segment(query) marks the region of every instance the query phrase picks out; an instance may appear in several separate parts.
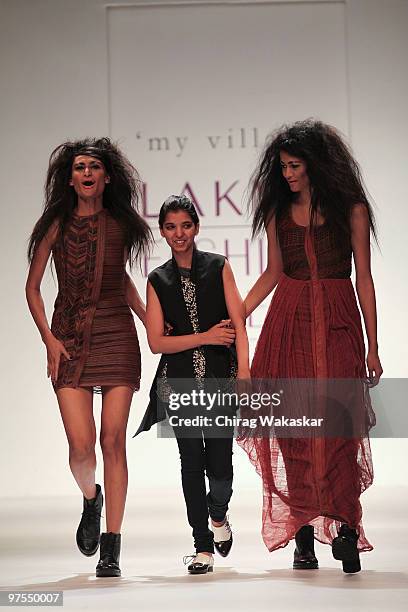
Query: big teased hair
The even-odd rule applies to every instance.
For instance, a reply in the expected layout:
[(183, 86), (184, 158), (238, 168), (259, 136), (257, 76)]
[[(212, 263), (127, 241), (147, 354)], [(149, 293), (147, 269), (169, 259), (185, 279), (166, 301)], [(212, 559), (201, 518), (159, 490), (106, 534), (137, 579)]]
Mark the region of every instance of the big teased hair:
[(138, 212), (138, 204), (140, 197), (140, 188), (141, 182), (137, 171), (116, 145), (108, 138), (90, 138), (64, 143), (55, 148), (50, 157), (45, 186), (45, 200), (43, 213), (37, 222), (30, 237), (28, 247), (28, 259), (31, 261), (36, 249), (53, 224), (57, 224), (59, 238), (63, 235), (65, 227), (71, 218), (77, 205), (77, 195), (73, 187), (68, 184), (71, 178), (74, 158), (79, 155), (85, 155), (94, 157), (102, 162), (111, 181), (106, 184), (103, 194), (103, 206), (122, 226), (124, 231), (130, 264), (134, 263), (143, 253), (148, 252), (152, 242), (152, 234), (150, 228)]
[(311, 189), (311, 224), (315, 222), (317, 212), (320, 212), (330, 226), (338, 232), (339, 236), (351, 236), (350, 221), (352, 208), (359, 203), (365, 205), (369, 219), (370, 228), (376, 241), (377, 237), (374, 214), (364, 186), (359, 167), (348, 146), (335, 128), (320, 121), (309, 119), (289, 125), (283, 125), (269, 137), (259, 164), (252, 177), (250, 185), (250, 198), (249, 205), (253, 212), (252, 235), (257, 236), (274, 216), (277, 224), (296, 197), (292, 192), (282, 173), (280, 158), (281, 151), (302, 159), (305, 163)]

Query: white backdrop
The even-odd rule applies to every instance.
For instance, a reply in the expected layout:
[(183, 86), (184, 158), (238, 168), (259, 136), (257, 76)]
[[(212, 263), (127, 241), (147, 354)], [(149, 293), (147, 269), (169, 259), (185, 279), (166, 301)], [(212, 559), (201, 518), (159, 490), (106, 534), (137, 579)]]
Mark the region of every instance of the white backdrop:
[[(283, 122), (314, 115), (331, 122), (344, 131), (348, 129), (348, 105), (344, 3), (279, 3), (257, 5), (247, 2), (242, 4), (160, 6), (150, 10), (136, 6), (112, 7), (108, 12), (108, 22), (110, 127), (112, 135), (121, 142), (137, 165), (145, 182), (144, 210), (156, 230), (159, 206), (169, 194), (183, 191), (196, 201), (201, 218), (199, 247), (229, 256), (243, 294), (253, 284), (265, 265), (265, 250), (259, 242), (250, 242), (250, 221), (245, 214), (244, 191), (269, 131)], [(256, 311), (249, 325), (251, 344), (254, 346), (269, 300)], [(168, 258), (168, 247), (157, 231), (158, 247), (147, 267), (148, 271)], [(304, 65), (313, 66), (313, 71), (304, 70)]]
[[(43, 183), (49, 152), (64, 139), (108, 134), (118, 140), (140, 171), (146, 185), (144, 211), (155, 228), (157, 211), (164, 198), (188, 185), (202, 212), (201, 248), (228, 253), (243, 294), (262, 268), (262, 245), (249, 243), (249, 222), (243, 213), (243, 193), (267, 132), (284, 122), (314, 116), (338, 126), (350, 140), (363, 169), (368, 188), (376, 202), (382, 252), (373, 252), (373, 269), (378, 293), (380, 354), (387, 377), (407, 376), (407, 336), (403, 306), (407, 301), (406, 274), (404, 158), (407, 139), (405, 107), (408, 92), (405, 75), (407, 4), (404, 0), (363, 0), (308, 2), (133, 2), (131, 7), (97, 0), (54, 2), (50, 0), (3, 0), (0, 30), (2, 91), (2, 282), (2, 441), (0, 453), (2, 496), (61, 494), (76, 491), (67, 466), (67, 445), (53, 392), (45, 376), (45, 352), (25, 305), (23, 291), (27, 268), (24, 256), (26, 240), (41, 209)], [(130, 488), (171, 486), (179, 494), (177, 451), (173, 440), (157, 440), (154, 432), (129, 441)], [(405, 440), (373, 440), (377, 484), (406, 484), (402, 468), (406, 461)], [(143, 357), (143, 386), (133, 403), (128, 433), (135, 430), (145, 408), (148, 390), (158, 357), (150, 356), (143, 329), (138, 325)], [(258, 479), (244, 454), (237, 450), (235, 457), (236, 486), (259, 486)], [(57, 288), (49, 273), (43, 285), (49, 315)], [(268, 303), (252, 319), (249, 331), (253, 348)], [(161, 243), (146, 268), (150, 269), (168, 256)], [(140, 291), (144, 294), (145, 278), (135, 277)]]

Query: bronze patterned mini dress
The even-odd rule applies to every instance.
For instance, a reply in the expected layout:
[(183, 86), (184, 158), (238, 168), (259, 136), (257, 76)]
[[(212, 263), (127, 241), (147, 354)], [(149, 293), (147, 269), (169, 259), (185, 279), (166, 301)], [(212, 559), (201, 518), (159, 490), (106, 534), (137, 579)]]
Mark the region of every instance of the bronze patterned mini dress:
[(59, 289), (54, 308), (51, 331), (64, 345), (70, 356), (70, 361), (62, 356), (57, 380), (53, 389), (85, 387), (100, 391), (103, 386), (124, 385), (139, 390), (141, 367), (139, 343), (132, 313), (126, 301), (125, 290), (126, 269), (124, 255), (126, 246), (124, 232), (121, 226), (105, 208), (98, 213), (88, 216), (73, 216), (62, 236), (53, 247), (53, 254), (57, 275)]

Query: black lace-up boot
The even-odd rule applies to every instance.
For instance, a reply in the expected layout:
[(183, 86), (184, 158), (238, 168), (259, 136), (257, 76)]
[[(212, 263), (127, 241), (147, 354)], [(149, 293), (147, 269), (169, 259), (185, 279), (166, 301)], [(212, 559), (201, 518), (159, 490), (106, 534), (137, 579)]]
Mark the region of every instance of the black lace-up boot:
[(294, 554), (293, 569), (318, 569), (318, 561), (315, 555), (314, 548), (314, 533), (313, 526), (309, 525), (305, 525), (299, 529), (295, 536), (296, 548)]
[(103, 503), (103, 497), (100, 485), (96, 484), (96, 496), (92, 499), (88, 499), (84, 498), (83, 503), (83, 510), (82, 517), (77, 530), (76, 537), (76, 541), (79, 549), (85, 556), (93, 556), (97, 551), (99, 546), (100, 536), (100, 522)]
[(358, 535), (356, 530), (352, 529), (345, 524), (343, 524), (340, 529), (337, 537), (333, 539), (332, 548), (333, 557), (338, 560), (342, 560), (343, 571), (346, 573), (358, 573), (361, 569), (359, 554), (357, 547)]
[(121, 542), (121, 534), (117, 534), (112, 532), (102, 533), (100, 544), (100, 559), (96, 568), (96, 577), (121, 577), (121, 572), (119, 564)]

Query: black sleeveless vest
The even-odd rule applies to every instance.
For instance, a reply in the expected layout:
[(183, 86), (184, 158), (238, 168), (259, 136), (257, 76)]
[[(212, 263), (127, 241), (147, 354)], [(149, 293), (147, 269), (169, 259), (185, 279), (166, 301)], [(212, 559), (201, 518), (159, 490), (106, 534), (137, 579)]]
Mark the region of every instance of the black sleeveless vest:
[[(225, 300), (222, 273), (226, 257), (217, 254), (200, 251), (194, 247), (190, 279), (195, 283), (197, 311), (200, 331), (205, 331), (229, 316)], [(174, 257), (151, 272), (148, 277), (160, 301), (165, 321), (173, 326), (171, 334), (176, 336), (192, 334), (194, 332), (183, 296), (180, 273)], [(157, 398), (157, 377), (167, 362), (167, 378), (194, 378), (193, 361), (193, 349), (176, 353), (162, 355), (150, 392), (150, 401), (140, 426), (135, 435), (150, 429), (152, 425), (166, 418), (165, 404)], [(236, 359), (235, 346), (231, 348), (212, 345), (201, 346), (205, 356), (206, 366), (206, 378), (226, 379), (230, 377), (231, 363)]]

